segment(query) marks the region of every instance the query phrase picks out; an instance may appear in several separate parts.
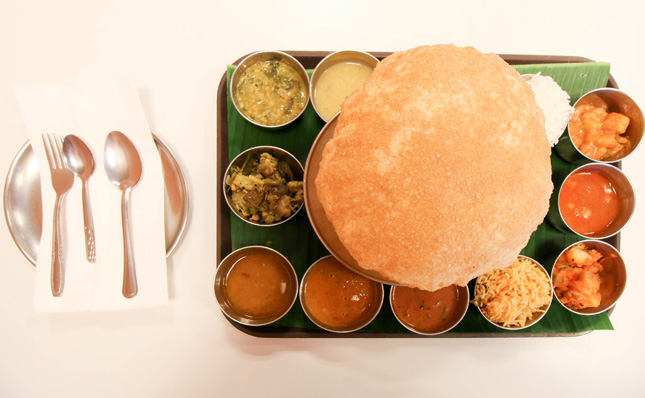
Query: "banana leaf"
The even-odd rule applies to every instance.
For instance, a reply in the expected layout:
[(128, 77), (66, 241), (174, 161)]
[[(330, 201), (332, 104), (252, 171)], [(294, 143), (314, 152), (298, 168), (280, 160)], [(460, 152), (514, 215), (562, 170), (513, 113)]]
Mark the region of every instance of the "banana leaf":
[[(309, 266), (318, 259), (329, 254), (316, 235), (309, 222), (305, 208), (289, 222), (269, 228), (259, 227), (245, 223), (232, 213), (230, 234), (233, 250), (250, 245), (261, 245), (271, 247), (286, 256), (293, 265), (300, 279)], [(227, 91), (229, 161), (249, 147), (260, 145), (271, 145), (283, 148), (293, 154), (304, 165), (311, 145), (324, 125), (310, 103), (301, 118), (287, 128), (275, 131), (260, 128), (246, 121), (236, 110)], [(614, 330), (607, 313), (591, 316), (582, 316), (571, 313), (559, 304), (554, 298), (552, 305), (542, 320), (531, 327), (520, 331), (506, 331), (492, 325), (482, 316), (474, 305), (470, 305), (468, 312), (460, 324), (443, 336), (494, 336), (498, 335), (545, 336), (575, 335), (594, 330)], [(573, 103), (583, 94), (593, 89), (607, 86), (610, 65), (606, 63), (558, 63), (552, 64), (518, 65), (514, 66), (519, 73), (539, 73), (550, 76), (569, 94)], [(534, 233), (522, 254), (538, 260), (550, 272), (556, 256), (569, 245), (581, 239), (576, 234), (558, 231), (545, 220)], [(283, 335), (287, 337), (303, 331), (319, 337), (332, 334), (320, 329), (307, 319), (298, 301), (287, 315), (272, 325), (256, 328), (253, 334), (272, 336)], [(405, 337), (413, 334), (399, 324), (392, 312), (388, 303), (389, 287), (386, 286), (386, 299), (378, 316), (366, 327), (354, 333), (363, 336)], [(551, 159), (554, 172), (567, 173), (577, 167), (564, 161), (554, 152)], [(230, 65), (226, 71), (229, 81), (236, 66)], [(474, 280), (470, 284), (471, 297), (474, 289)]]

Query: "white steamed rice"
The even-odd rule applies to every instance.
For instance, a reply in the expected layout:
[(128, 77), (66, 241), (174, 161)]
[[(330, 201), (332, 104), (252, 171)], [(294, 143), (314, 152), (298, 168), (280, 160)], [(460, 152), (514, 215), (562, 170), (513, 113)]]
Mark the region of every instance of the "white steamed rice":
[(545, 125), (547, 137), (552, 147), (555, 145), (566, 128), (568, 122), (574, 110), (569, 101), (570, 97), (551, 77), (538, 74), (532, 75), (532, 77), (526, 81), (531, 87), (535, 95), (536, 101), (538, 105), (542, 110), (545, 116)]

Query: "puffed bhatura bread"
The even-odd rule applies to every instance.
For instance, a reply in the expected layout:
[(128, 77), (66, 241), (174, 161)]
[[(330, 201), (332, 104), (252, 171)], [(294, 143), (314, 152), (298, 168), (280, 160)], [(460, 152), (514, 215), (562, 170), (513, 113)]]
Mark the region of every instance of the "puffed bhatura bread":
[(535, 101), (533, 92), (514, 69), (495, 54), (483, 54), (472, 48), (460, 48), (450, 45), (420, 47), (390, 55), (379, 64), (369, 80), (344, 101), (333, 139), (326, 145), (316, 182), (317, 191), (326, 214), (346, 248), (362, 268), (374, 270), (403, 285), (432, 291), (451, 284), (463, 285), (480, 274), (512, 264), (546, 214), (553, 186), (551, 180), (550, 148), (544, 128), (544, 116)]

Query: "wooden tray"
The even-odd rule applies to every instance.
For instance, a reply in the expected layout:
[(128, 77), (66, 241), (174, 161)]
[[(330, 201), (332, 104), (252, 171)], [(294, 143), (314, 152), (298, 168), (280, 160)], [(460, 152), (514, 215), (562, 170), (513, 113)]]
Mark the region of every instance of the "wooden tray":
[[(588, 333), (588, 331), (569, 333), (533, 333), (529, 332), (493, 333), (458, 333), (450, 332), (437, 336), (428, 337), (419, 335), (406, 331), (401, 326), (401, 332), (369, 332), (359, 331), (347, 334), (337, 334), (314, 328), (296, 327), (270, 325), (259, 327), (251, 327), (238, 324), (226, 318), (234, 326), (243, 332), (258, 337), (287, 338), (391, 338), (395, 337), (422, 338), (483, 337), (535, 337), (576, 336)], [(217, 97), (217, 191), (219, 196), (223, 191), (223, 174), (229, 164), (229, 135), (227, 95), (227, 73), (224, 73), (219, 85)], [(217, 212), (218, 216), (217, 231), (217, 246), (216, 250), (217, 264), (232, 251), (231, 222), (232, 213), (228, 207), (224, 198), (220, 198)], [(537, 64), (576, 63), (595, 62), (587, 58), (572, 56), (556, 56), (512, 55), (502, 54), (501, 57), (511, 65)], [(306, 69), (313, 69), (329, 52), (285, 51), (298, 59)], [(378, 316), (393, 316), (389, 307), (389, 286), (386, 286), (386, 299)], [(619, 234), (604, 240), (619, 249), (620, 238)], [(382, 59), (392, 53), (384, 52), (369, 52), (376, 57)], [(609, 75), (607, 87), (618, 88), (613, 76)], [(471, 293), (474, 289), (474, 280), (470, 285)], [(478, 310), (470, 305), (469, 312)], [(245, 56), (237, 60), (234, 65), (238, 64)], [(620, 168), (620, 162), (615, 165)], [(553, 305), (559, 305), (556, 301)], [(295, 307), (300, 305), (296, 303)]]

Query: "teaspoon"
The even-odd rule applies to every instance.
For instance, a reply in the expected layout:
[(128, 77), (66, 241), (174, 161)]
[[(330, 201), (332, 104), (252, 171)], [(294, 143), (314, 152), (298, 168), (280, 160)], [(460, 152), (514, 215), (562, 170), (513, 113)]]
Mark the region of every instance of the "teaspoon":
[(78, 137), (74, 135), (67, 135), (64, 140), (63, 145), (63, 154), (68, 168), (77, 176), (82, 180), (82, 200), (85, 238), (86, 255), (88, 262), (95, 262), (95, 241), (93, 219), (89, 199), (88, 184), (87, 184), (89, 177), (93, 174), (95, 166), (92, 153), (88, 146)]
[(134, 144), (122, 133), (117, 131), (112, 131), (107, 137), (105, 145), (104, 158), (104, 166), (108, 177), (122, 192), (121, 208), (124, 252), (124, 272), (122, 294), (127, 298), (131, 298), (135, 296), (138, 290), (135, 266), (131, 240), (130, 226), (129, 205), (130, 193), (132, 189), (140, 180), (142, 173), (142, 165), (140, 156)]

